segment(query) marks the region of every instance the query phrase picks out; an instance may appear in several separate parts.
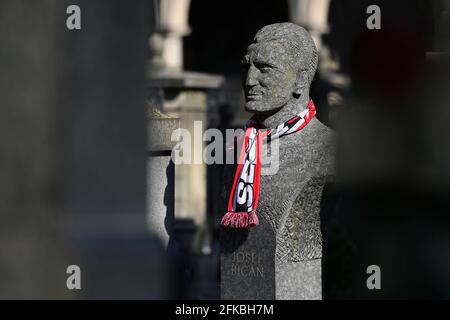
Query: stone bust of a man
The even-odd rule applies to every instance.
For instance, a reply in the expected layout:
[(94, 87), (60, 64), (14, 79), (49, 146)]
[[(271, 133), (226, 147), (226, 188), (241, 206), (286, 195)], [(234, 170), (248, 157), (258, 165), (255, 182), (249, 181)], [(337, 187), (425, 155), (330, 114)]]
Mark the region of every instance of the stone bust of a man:
[(248, 112), (254, 113), (257, 120), (267, 128), (274, 128), (307, 107), (309, 100), (309, 89), (315, 74), (318, 62), (318, 55), (316, 47), (312, 39), (306, 30), (301, 27), (291, 23), (282, 23), (267, 26), (261, 29), (256, 35), (254, 41), (248, 48), (247, 53), (243, 59), (244, 73), (243, 84), (246, 101), (245, 108)]
[[(245, 97), (245, 109), (252, 114), (258, 128), (270, 129), (272, 134), (283, 133), (279, 138), (279, 168), (275, 174), (266, 175), (262, 172), (259, 182), (259, 198), (256, 210), (259, 225), (246, 229), (223, 228), (221, 235), (222, 251), (221, 271), (222, 275), (222, 298), (321, 299), (321, 265), (322, 249), (321, 214), (322, 198), (325, 185), (332, 179), (334, 172), (333, 132), (317, 119), (314, 106), (309, 95), (309, 89), (317, 68), (318, 60), (317, 48), (308, 32), (300, 26), (290, 23), (280, 23), (267, 26), (258, 31), (242, 62), (244, 67), (243, 82)], [(225, 189), (232, 190), (234, 170), (230, 170), (227, 176)], [(245, 264), (241, 269), (235, 260), (241, 253), (254, 258), (240, 261)], [(248, 270), (261, 270), (259, 279), (256, 272), (249, 274)]]

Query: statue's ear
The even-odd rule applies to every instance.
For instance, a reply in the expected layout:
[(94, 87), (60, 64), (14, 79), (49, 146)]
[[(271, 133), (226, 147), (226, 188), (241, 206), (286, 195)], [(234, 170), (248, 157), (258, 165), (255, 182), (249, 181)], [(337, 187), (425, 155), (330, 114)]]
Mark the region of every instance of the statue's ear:
[(304, 91), (307, 86), (308, 82), (308, 75), (306, 70), (302, 70), (298, 72), (294, 90), (294, 96), (298, 98), (302, 95)]

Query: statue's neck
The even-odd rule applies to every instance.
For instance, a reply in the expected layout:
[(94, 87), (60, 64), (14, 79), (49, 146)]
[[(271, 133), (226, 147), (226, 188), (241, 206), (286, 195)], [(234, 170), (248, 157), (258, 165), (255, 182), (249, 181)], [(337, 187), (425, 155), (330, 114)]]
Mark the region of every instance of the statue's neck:
[(273, 114), (269, 115), (255, 115), (258, 122), (268, 129), (272, 129), (294, 117), (295, 115), (308, 108), (309, 100), (310, 99), (308, 95), (303, 95), (297, 99), (292, 99), (281, 109), (277, 112)]

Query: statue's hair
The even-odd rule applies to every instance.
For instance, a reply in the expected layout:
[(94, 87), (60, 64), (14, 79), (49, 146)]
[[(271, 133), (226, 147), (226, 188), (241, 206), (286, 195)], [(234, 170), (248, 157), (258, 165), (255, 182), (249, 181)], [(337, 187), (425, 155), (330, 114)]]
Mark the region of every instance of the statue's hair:
[[(307, 69), (309, 85), (311, 83), (315, 75), (318, 63), (318, 54), (316, 46), (308, 31), (296, 24), (292, 23), (278, 23), (274, 24), (268, 25), (259, 30), (255, 36), (254, 41), (257, 43), (269, 41), (278, 41), (287, 46), (293, 49), (292, 53), (296, 56), (292, 57), (297, 60), (299, 64), (308, 63)], [(300, 68), (304, 69), (305, 65)]]

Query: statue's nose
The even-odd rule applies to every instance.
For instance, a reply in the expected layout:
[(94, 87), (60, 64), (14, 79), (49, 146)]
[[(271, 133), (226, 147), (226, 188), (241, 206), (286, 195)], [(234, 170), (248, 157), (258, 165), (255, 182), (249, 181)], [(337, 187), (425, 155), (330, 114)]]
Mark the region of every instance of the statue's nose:
[(258, 71), (257, 70), (254, 66), (250, 66), (247, 72), (245, 83), (245, 86), (250, 87), (255, 86), (257, 83), (257, 75)]

